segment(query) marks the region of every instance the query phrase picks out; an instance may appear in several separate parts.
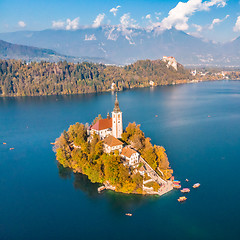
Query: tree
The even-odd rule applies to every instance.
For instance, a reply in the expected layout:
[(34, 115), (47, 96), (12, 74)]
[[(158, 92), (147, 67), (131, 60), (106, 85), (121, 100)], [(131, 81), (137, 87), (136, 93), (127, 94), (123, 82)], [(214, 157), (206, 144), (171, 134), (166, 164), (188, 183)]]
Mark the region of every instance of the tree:
[(168, 169), (169, 167), (169, 163), (168, 158), (166, 152), (167, 151), (163, 148), (165, 147), (159, 146), (154, 145), (154, 149), (157, 156), (157, 164), (160, 169)]
[(141, 153), (142, 153), (142, 156), (153, 169), (156, 170), (157, 166), (157, 160), (156, 162), (157, 157), (154, 151), (154, 149), (150, 141), (150, 138), (146, 138), (145, 141), (145, 146)]

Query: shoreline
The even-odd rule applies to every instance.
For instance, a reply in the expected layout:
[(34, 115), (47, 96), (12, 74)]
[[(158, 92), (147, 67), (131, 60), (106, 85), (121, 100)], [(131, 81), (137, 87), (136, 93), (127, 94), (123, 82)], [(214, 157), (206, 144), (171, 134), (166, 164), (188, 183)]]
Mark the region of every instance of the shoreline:
[(166, 181), (166, 188), (165, 186), (163, 187), (167, 189), (162, 189), (160, 188), (158, 192), (151, 190), (146, 190), (141, 193), (134, 192), (132, 193), (120, 192), (122, 191), (116, 191), (116, 187), (111, 185), (105, 184), (104, 184), (97, 189), (97, 190), (99, 194), (106, 190), (110, 190), (115, 192), (117, 193), (128, 194), (147, 195), (156, 195), (161, 196), (173, 190), (173, 182), (171, 180), (167, 180), (169, 181)]
[[(164, 84), (152, 86), (140, 86), (132, 87), (121, 90), (114, 91), (118, 92), (131, 91), (131, 90), (145, 88), (152, 88), (164, 86), (172, 86), (186, 84), (198, 83), (205, 82), (227, 81), (240, 81), (240, 78), (236, 78), (238, 79), (205, 79), (181, 80), (175, 80), (175, 82), (171, 84)], [(114, 92), (113, 90), (109, 89), (105, 91), (98, 91), (83, 93), (65, 94), (55, 94), (31, 95), (8, 95), (6, 96), (0, 95), (0, 98), (16, 98), (35, 97), (44, 97), (63, 96), (76, 96), (80, 95), (84, 96), (85, 95), (96, 94), (100, 94), (105, 93)]]

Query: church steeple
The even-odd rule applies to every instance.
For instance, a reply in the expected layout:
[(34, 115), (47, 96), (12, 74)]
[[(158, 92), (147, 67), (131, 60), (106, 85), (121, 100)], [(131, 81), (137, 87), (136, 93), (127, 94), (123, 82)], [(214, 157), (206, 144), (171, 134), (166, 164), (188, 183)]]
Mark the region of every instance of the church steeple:
[(122, 112), (120, 111), (119, 104), (117, 96), (117, 92), (116, 95), (116, 96), (114, 108), (112, 114), (112, 135), (116, 138), (121, 138), (123, 132), (122, 117)]
[(120, 112), (119, 104), (117, 96), (117, 92), (116, 94), (115, 105), (113, 110), (115, 113)]

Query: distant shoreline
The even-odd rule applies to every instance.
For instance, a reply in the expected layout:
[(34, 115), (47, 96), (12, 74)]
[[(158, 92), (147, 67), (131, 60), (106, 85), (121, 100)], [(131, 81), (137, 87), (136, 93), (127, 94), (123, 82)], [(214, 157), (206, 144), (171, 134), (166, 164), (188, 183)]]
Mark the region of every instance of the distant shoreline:
[[(185, 80), (176, 80), (176, 82), (171, 84), (167, 84), (157, 85), (153, 87), (151, 86), (144, 86), (132, 87), (128, 89), (117, 90), (118, 92), (129, 91), (136, 89), (146, 88), (150, 88), (166, 86), (170, 86), (179, 85), (196, 83), (207, 82), (226, 81), (240, 81), (240, 77), (236, 79), (203, 79)], [(19, 95), (6, 96), (0, 95), (0, 98), (13, 98), (32, 97), (38, 97), (63, 96), (69, 96), (80, 95), (99, 94), (103, 93), (114, 92), (113, 90), (108, 90), (104, 91), (96, 92), (80, 93), (64, 94), (53, 94), (37, 95), (33, 95), (17, 96)]]

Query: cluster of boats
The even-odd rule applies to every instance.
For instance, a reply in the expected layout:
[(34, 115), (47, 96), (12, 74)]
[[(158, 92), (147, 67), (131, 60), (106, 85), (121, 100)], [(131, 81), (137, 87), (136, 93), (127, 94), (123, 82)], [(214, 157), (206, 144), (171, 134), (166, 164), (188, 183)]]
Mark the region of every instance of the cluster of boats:
[[(3, 141), (3, 145), (6, 145), (8, 143), (4, 142)], [(14, 148), (9, 148), (9, 150), (14, 150)]]
[[(181, 188), (180, 182), (181, 184), (181, 182), (177, 180), (173, 180), (173, 188), (177, 189), (181, 189), (181, 190), (179, 190), (183, 193), (189, 193), (190, 191), (190, 189), (188, 188), (183, 188), (182, 190)], [(188, 199), (184, 196), (178, 198), (178, 202), (183, 202), (187, 200)], [(196, 183), (192, 186), (194, 189), (199, 187), (200, 185), (200, 183)], [(187, 179), (184, 181), (188, 182), (189, 180)]]

